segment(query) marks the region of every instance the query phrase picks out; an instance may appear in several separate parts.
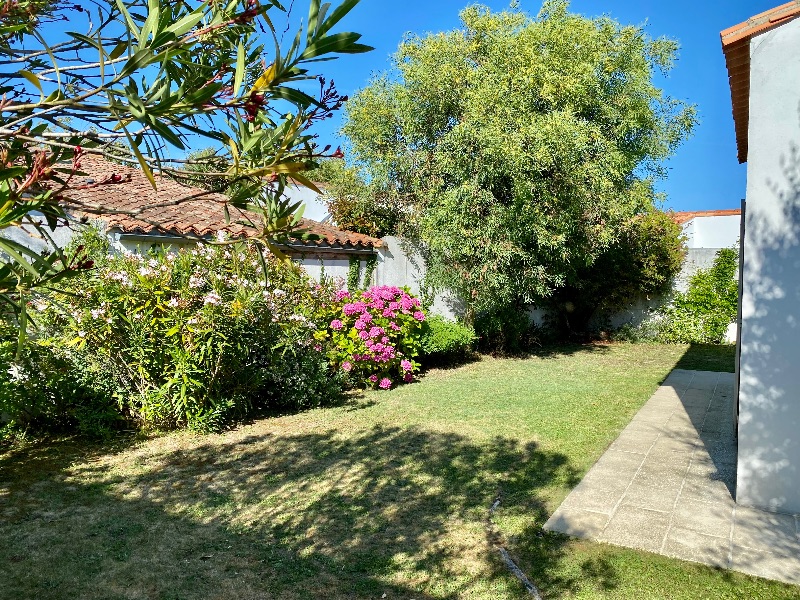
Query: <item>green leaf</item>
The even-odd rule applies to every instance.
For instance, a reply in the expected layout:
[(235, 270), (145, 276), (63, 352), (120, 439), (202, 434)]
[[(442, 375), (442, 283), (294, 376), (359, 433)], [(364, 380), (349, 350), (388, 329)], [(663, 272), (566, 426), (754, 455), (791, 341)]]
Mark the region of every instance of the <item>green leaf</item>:
[(205, 13), (203, 3), (194, 11), (188, 14), (167, 29), (167, 31), (179, 37), (182, 36), (190, 30), (201, 21)]
[(331, 15), (319, 28), (316, 35), (323, 36), (329, 31), (361, 1), (359, 0), (346, 0), (335, 9)]
[(121, 42), (115, 46), (112, 50), (109, 55), (109, 60), (115, 60), (122, 56), (122, 55), (128, 47), (128, 42)]
[(132, 34), (134, 38), (138, 41), (140, 40), (140, 30), (136, 25), (130, 14), (125, 6), (123, 0), (115, 0), (116, 5), (125, 20), (127, 27), (128, 31)]
[(39, 80), (32, 72), (25, 70), (21, 70), (17, 72), (37, 88), (41, 95), (43, 93), (43, 89)]
[(310, 4), (307, 29), (307, 37), (306, 44), (311, 45), (315, 39), (320, 7), (320, 0), (311, 0)]
[(127, 138), (131, 148), (141, 167), (143, 172), (151, 184), (154, 190), (157, 191), (157, 186), (152, 172), (138, 147), (125, 127), (122, 127), (123, 130)]
[(331, 53), (352, 53), (365, 52), (373, 48), (355, 43), (362, 37), (361, 34), (350, 32), (343, 32), (321, 38), (309, 45), (300, 57), (300, 61)]
[(279, 87), (269, 90), (272, 96), (286, 100), (290, 102), (301, 109), (305, 109), (309, 106), (314, 105), (320, 107), (322, 106), (318, 100), (300, 91), (293, 88), (283, 87)]
[(240, 91), (244, 78), (246, 69), (245, 62), (245, 51), (244, 44), (241, 40), (238, 45), (236, 67), (233, 91), (233, 95), (235, 98), (239, 98)]
[(160, 5), (158, 0), (148, 0), (148, 14), (141, 31), (139, 42), (140, 46), (144, 45), (152, 32), (154, 39), (159, 32), (157, 28), (158, 26), (161, 14), (160, 9)]
[(154, 61), (156, 57), (153, 54), (151, 48), (145, 48), (138, 51), (126, 61), (118, 76), (121, 79), (130, 75)]

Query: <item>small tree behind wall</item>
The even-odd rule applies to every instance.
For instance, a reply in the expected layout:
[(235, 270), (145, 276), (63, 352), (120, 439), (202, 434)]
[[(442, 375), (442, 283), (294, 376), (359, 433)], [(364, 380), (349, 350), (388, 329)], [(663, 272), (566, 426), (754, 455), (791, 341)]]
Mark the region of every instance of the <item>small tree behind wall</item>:
[(658, 338), (665, 342), (684, 343), (723, 343), (730, 325), (736, 322), (738, 307), (738, 251), (733, 248), (719, 250), (711, 268), (698, 270), (690, 280), (688, 290), (684, 293), (677, 293), (671, 305), (663, 311), (662, 318), (658, 323)]

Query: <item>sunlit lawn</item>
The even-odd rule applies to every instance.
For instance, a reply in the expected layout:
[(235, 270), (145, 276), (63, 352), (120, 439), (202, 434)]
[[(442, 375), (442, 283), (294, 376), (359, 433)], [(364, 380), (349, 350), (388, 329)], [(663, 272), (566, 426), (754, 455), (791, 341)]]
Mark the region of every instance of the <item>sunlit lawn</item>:
[[(261, 420), (222, 435), (200, 436), (184, 433), (98, 446), (72, 441), (30, 446), (0, 455), (0, 598), (156, 598), (160, 599), (351, 598), (525, 598), (524, 590), (500, 562), (495, 544), (503, 544), (547, 598), (800, 598), (795, 588), (652, 555), (541, 533), (544, 521), (679, 360), (687, 368), (729, 369), (731, 356), (678, 346), (613, 345), (564, 347), (525, 359), (486, 359), (460, 368), (429, 373), (422, 382), (385, 393), (367, 393), (344, 406)], [(499, 495), (495, 532), (487, 528), (488, 509)]]

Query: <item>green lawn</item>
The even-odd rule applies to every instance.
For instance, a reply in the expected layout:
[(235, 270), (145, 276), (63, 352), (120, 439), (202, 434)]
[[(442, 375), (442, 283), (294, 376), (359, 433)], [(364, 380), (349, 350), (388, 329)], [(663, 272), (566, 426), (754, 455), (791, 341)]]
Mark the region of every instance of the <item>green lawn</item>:
[[(76, 441), (31, 445), (0, 455), (0, 598), (317, 599), (374, 598), (401, 599), (458, 598), (485, 599), (525, 598), (522, 587), (500, 562), (495, 544), (503, 544), (547, 598), (800, 598), (800, 589), (634, 551), (569, 539), (540, 531), (544, 521), (687, 351), (687, 346), (623, 345), (562, 347), (525, 359), (485, 359), (461, 368), (430, 372), (422, 382), (385, 393), (366, 393), (344, 406), (262, 420), (221, 435), (203, 436), (182, 433), (91, 447)], [(694, 363), (728, 368), (730, 362), (695, 349)], [(496, 497), (502, 498), (491, 528), (487, 524), (488, 510)]]

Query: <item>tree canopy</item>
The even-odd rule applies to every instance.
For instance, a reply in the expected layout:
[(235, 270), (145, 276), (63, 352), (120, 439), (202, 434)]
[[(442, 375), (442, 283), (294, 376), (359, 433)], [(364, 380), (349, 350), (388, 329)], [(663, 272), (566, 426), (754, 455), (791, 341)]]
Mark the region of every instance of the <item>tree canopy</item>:
[(580, 289), (587, 270), (622, 239), (636, 216), (652, 212), (659, 202), (653, 184), (666, 173), (663, 163), (689, 135), (697, 119), (694, 107), (665, 95), (653, 82), (658, 73), (668, 73), (675, 63), (678, 46), (672, 39), (652, 39), (641, 26), (626, 26), (606, 17), (592, 19), (571, 13), (565, 0), (548, 0), (535, 18), (514, 8), (497, 13), (478, 5), (461, 11), (462, 28), (449, 32), (407, 37), (394, 55), (391, 71), (375, 78), (348, 103), (343, 131), (349, 141), (350, 160), (364, 182), (393, 194), (401, 229), (423, 242), (428, 252), (428, 284), (457, 293), (475, 314), (502, 305), (541, 304), (565, 287)]
[[(294, 2), (287, 9), (277, 0), (16, 0), (0, 5), (0, 156), (0, 229), (25, 223), (44, 238), (73, 211), (104, 214), (104, 207), (81, 205), (69, 196), (70, 181), (81, 175), (81, 157), (88, 153), (100, 154), (113, 161), (138, 165), (156, 188), (155, 172), (185, 178), (193, 166), (229, 196), (231, 205), (247, 209), (254, 234), (251, 239), (275, 251), (273, 242), (305, 234), (297, 229), (300, 208), (280, 198), (287, 178), (313, 186), (302, 174), (332, 152), (317, 146), (311, 126), (341, 108), (346, 98), (314, 70), (317, 62), (345, 54), (367, 51), (358, 33), (333, 31), (360, 0), (342, 0), (337, 6), (309, 0), (306, 23), (283, 44)], [(17, 321), (24, 335), (27, 302), (89, 262), (66, 256), (57, 248), (46, 257), (0, 235), (0, 313)], [(212, 153), (185, 155), (201, 144), (215, 147)], [(170, 198), (172, 205), (198, 197), (194, 192), (189, 198)], [(148, 208), (143, 205), (130, 212), (133, 217)]]

